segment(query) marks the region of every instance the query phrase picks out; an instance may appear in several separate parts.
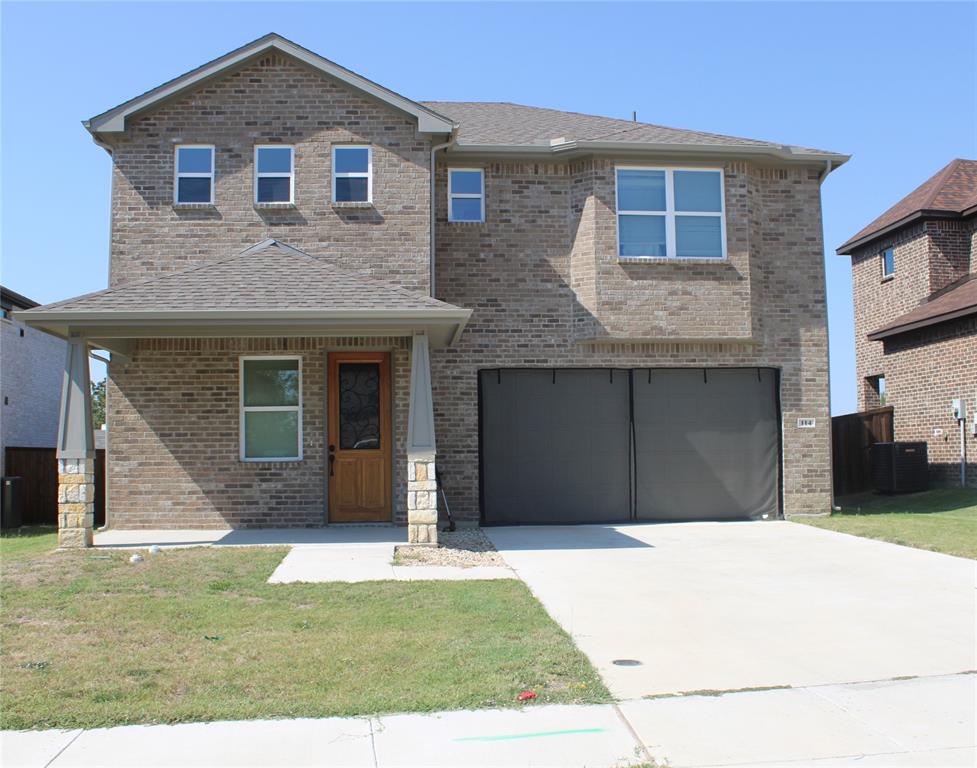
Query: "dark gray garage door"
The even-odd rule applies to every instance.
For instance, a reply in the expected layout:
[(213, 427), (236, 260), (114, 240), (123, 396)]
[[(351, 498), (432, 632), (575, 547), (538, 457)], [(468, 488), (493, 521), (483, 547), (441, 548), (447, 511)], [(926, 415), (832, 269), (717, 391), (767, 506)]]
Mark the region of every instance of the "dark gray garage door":
[(575, 369), (493, 370), (481, 372), (481, 482), (483, 519), (486, 524), (605, 522), (643, 520), (733, 519), (774, 517), (778, 514), (779, 432), (776, 370), (754, 369)]

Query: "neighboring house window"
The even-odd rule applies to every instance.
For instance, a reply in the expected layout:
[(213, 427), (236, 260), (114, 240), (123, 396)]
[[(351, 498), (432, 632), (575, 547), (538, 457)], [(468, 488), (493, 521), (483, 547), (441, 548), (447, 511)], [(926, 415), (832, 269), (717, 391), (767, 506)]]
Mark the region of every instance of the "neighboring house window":
[(214, 147), (207, 145), (180, 145), (175, 148), (175, 177), (174, 200), (175, 204), (214, 204)]
[(242, 461), (264, 461), (297, 460), (302, 458), (302, 416), (301, 361), (300, 357), (261, 356), (241, 358), (240, 367), (240, 453)]
[(618, 252), (621, 257), (694, 258), (720, 259), (726, 257), (723, 172), (718, 169), (687, 169), (618, 167), (616, 173), (616, 190), (618, 225)]
[(293, 148), (289, 146), (275, 145), (255, 146), (255, 203), (292, 203), (294, 199), (294, 183)]
[(895, 271), (894, 254), (894, 248), (887, 248), (881, 252), (882, 277), (885, 278), (894, 276)]
[(869, 387), (866, 400), (866, 407), (876, 407), (885, 406), (887, 398), (886, 387), (886, 380), (884, 375), (869, 377), (867, 380)]
[(485, 221), (484, 200), (484, 173), (482, 169), (470, 169), (456, 168), (448, 170), (448, 195), (449, 205), (448, 218), (449, 222), (481, 222)]
[(339, 145), (333, 147), (332, 165), (333, 169), (333, 202), (370, 202), (372, 198), (372, 152), (370, 146)]

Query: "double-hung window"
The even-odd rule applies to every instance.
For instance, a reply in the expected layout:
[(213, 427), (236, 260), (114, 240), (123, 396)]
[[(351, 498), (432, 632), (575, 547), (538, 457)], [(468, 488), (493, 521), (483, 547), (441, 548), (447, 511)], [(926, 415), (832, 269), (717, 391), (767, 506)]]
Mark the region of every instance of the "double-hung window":
[(484, 173), (482, 169), (451, 168), (448, 172), (448, 222), (472, 222), (479, 223), (485, 221), (484, 195)]
[(301, 358), (292, 356), (262, 356), (258, 357), (242, 357), (240, 363), (240, 456), (243, 461), (269, 461), (298, 460), (302, 458), (302, 417)]
[(616, 188), (618, 231), (618, 256), (626, 257), (722, 259), (726, 256), (723, 182), (723, 172), (718, 169), (692, 169), (617, 167), (616, 172)]
[(882, 278), (884, 279), (889, 278), (894, 276), (895, 272), (894, 253), (894, 249), (890, 247), (883, 250), (881, 254), (881, 260)]
[(293, 147), (280, 145), (260, 145), (255, 147), (255, 200), (257, 204), (281, 203), (288, 204), (294, 202), (294, 156)]
[(338, 145), (333, 147), (332, 160), (333, 176), (332, 195), (334, 202), (358, 202), (367, 203), (372, 201), (372, 154), (371, 147), (358, 145)]
[(214, 147), (210, 145), (177, 145), (175, 151), (174, 204), (214, 204)]

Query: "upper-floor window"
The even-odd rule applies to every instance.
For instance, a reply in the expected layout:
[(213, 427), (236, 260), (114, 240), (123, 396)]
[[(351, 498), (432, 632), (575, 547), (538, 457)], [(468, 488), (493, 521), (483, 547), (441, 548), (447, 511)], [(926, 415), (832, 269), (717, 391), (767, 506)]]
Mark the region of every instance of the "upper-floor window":
[(482, 169), (453, 168), (448, 170), (448, 222), (481, 222), (485, 221), (484, 198), (484, 174)]
[(175, 169), (174, 202), (178, 204), (214, 204), (214, 147), (209, 145), (178, 145), (175, 149)]
[(242, 461), (298, 460), (302, 458), (302, 424), (301, 358), (293, 356), (263, 356), (259, 357), (242, 357), (240, 363), (240, 416), (241, 420), (240, 449)]
[(333, 202), (370, 202), (372, 198), (372, 152), (370, 146), (348, 145), (333, 146), (332, 166), (333, 170)]
[(692, 258), (726, 258), (723, 181), (723, 172), (719, 169), (682, 169), (621, 166), (616, 170), (616, 190), (618, 229), (618, 255), (624, 257)]
[(895, 271), (894, 254), (894, 248), (885, 248), (881, 254), (881, 261), (882, 277), (885, 278), (894, 276)]
[(255, 203), (292, 203), (294, 199), (294, 155), (292, 146), (274, 145), (261, 145), (255, 147)]

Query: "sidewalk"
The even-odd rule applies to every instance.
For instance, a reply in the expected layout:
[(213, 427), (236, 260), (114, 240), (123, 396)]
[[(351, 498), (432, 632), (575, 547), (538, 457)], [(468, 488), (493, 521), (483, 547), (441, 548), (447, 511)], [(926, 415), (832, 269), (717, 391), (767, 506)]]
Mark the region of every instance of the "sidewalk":
[(519, 710), (462, 711), (423, 715), (202, 723), (168, 726), (136, 726), (80, 731), (3, 732), (0, 759), (4, 767), (65, 768), (77, 766), (194, 766), (220, 768), (235, 766), (341, 766), (373, 768), (420, 766), (427, 768), (585, 766), (589, 768), (620, 768), (667, 760), (669, 766), (819, 766), (973, 766), (977, 757), (975, 726), (976, 675), (951, 675), (915, 679), (628, 701), (615, 705), (575, 706), (529, 706)]

